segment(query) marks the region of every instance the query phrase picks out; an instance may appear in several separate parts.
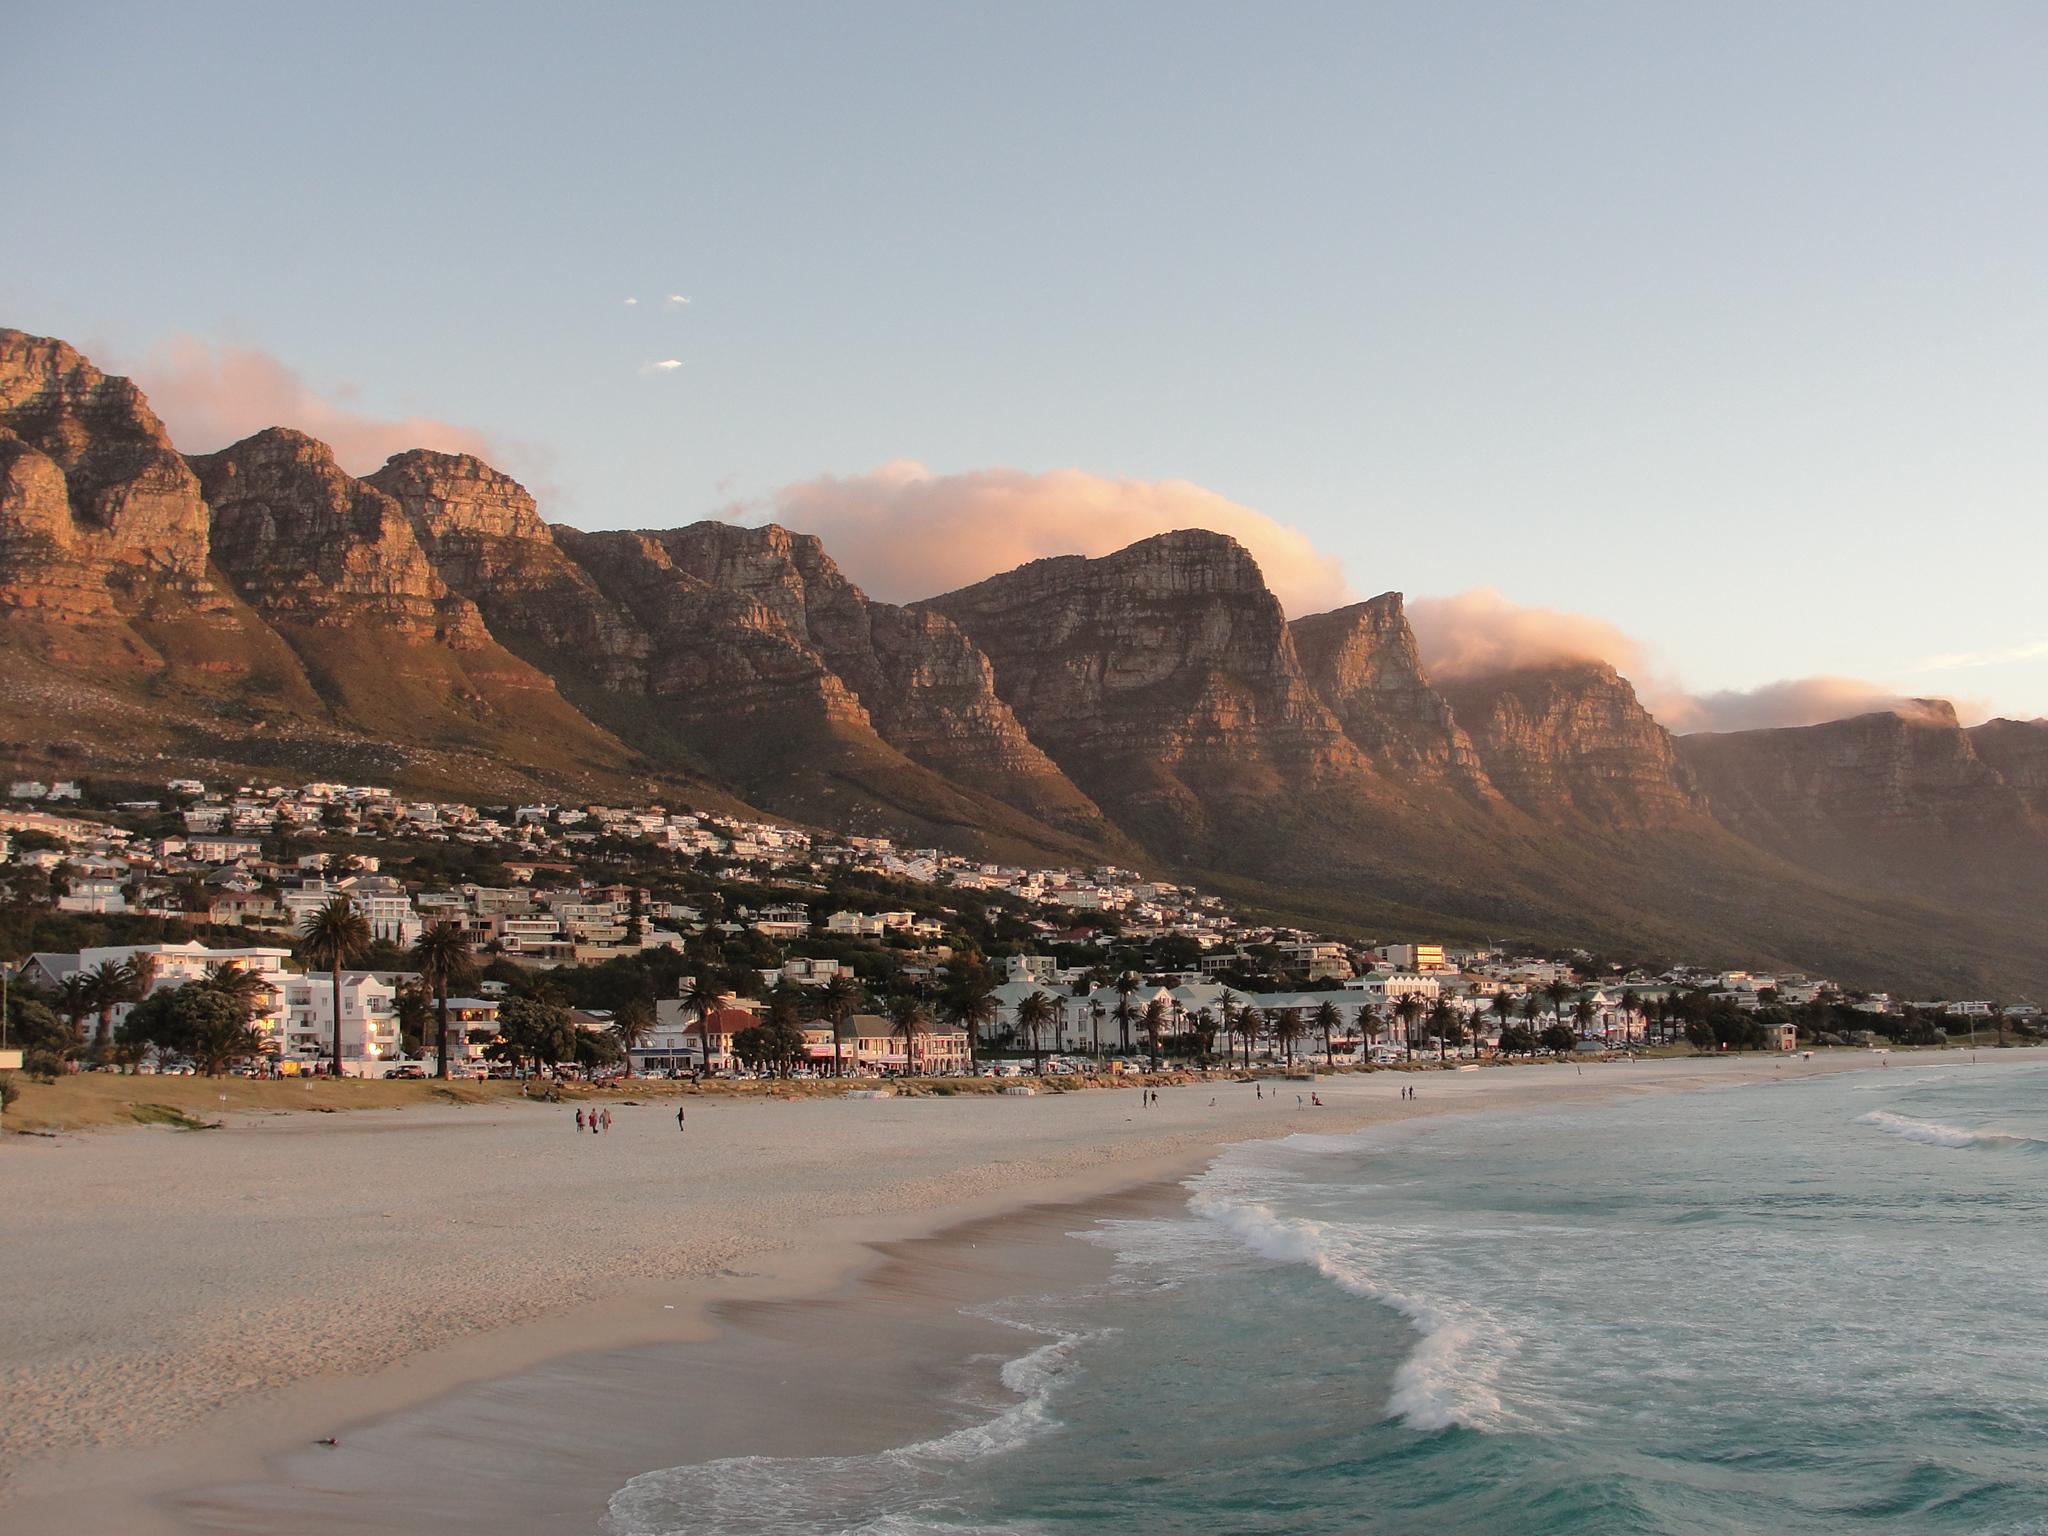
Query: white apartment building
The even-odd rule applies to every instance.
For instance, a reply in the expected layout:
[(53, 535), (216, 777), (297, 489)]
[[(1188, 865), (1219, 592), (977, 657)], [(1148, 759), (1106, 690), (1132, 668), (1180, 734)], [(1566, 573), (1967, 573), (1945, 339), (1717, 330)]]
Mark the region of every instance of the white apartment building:
[[(399, 1027), (396, 1007), (397, 985), (370, 972), (343, 971), (341, 989), (341, 1051), (344, 1073), (359, 1076), (382, 1075), (377, 1063), (399, 1057)], [(287, 1016), (281, 1053), (290, 1060), (315, 1061), (331, 1058), (334, 1026), (334, 991), (331, 978), (324, 975), (286, 976), (283, 989)]]

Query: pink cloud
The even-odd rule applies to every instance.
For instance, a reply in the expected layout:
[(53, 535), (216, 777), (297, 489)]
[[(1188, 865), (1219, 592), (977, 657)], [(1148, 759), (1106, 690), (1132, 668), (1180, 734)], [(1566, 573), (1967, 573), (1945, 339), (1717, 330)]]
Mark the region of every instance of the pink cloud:
[[(1495, 588), (1478, 588), (1447, 597), (1414, 599), (1406, 604), (1428, 677), (1440, 684), (1527, 668), (1591, 661), (1605, 662), (1632, 682), (1642, 703), (1668, 730), (1683, 734), (1811, 725), (1883, 710), (1935, 724), (1954, 720), (1948, 700), (1914, 698), (1875, 682), (1835, 675), (1785, 679), (1750, 689), (1693, 693), (1657, 667), (1640, 641), (1611, 623), (1588, 615), (1516, 604)], [(1980, 700), (1957, 700), (1953, 710), (1965, 720), (1982, 718), (1987, 710)]]
[(298, 374), (270, 354), (255, 349), (214, 345), (191, 335), (180, 335), (158, 345), (127, 371), (143, 391), (183, 453), (212, 452), (272, 425), (299, 429), (331, 446), (341, 467), (356, 475), (371, 472), (396, 453), (414, 448), (473, 454), (501, 463), (484, 433), (425, 417), (386, 419), (367, 415), (314, 391)]
[(898, 602), (932, 596), (1048, 555), (1103, 555), (1160, 532), (1198, 527), (1235, 537), (1251, 554), (1287, 612), (1303, 615), (1345, 602), (1349, 592), (1340, 564), (1291, 527), (1188, 482), (1106, 478), (1070, 468), (1035, 474), (1003, 467), (942, 476), (913, 461), (895, 461), (862, 476), (821, 478), (785, 488), (774, 496), (767, 515), (794, 530), (819, 535), (848, 576), (875, 596)]
[(1945, 725), (1980, 718), (1987, 712), (1982, 701), (1915, 698), (1867, 680), (1826, 675), (1780, 680), (1748, 690), (1726, 690), (1680, 697), (1657, 711), (1666, 725), (1679, 733), (1722, 732), (1811, 725), (1877, 712), (1893, 712), (1909, 720)]
[(1632, 678), (1647, 671), (1643, 646), (1614, 625), (1588, 615), (1516, 604), (1495, 588), (1484, 586), (1446, 597), (1414, 599), (1405, 604), (1428, 675), (1438, 683), (1528, 668), (1591, 660), (1605, 661)]

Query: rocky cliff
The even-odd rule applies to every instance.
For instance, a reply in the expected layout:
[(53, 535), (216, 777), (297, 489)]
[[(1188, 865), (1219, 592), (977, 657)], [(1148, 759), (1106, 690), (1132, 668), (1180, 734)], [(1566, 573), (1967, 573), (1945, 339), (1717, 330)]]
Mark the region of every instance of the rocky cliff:
[(478, 606), (494, 635), (516, 653), (573, 687), (573, 681), (627, 693), (645, 690), (650, 645), (646, 634), (631, 622), (563, 550), (529, 494), (516, 480), (471, 456), (416, 450), (395, 456), (364, 482), (401, 506), (437, 575), (453, 591)]
[(2025, 721), (2000, 718), (1969, 729), (1968, 737), (1978, 759), (1996, 772), (2036, 816), (2048, 817), (2048, 717)]
[(1247, 816), (1336, 782), (1363, 785), (1370, 769), (1301, 671), (1281, 610), (1247, 551), (1226, 536), (1191, 529), (1157, 536), (1108, 556), (1047, 558), (919, 605), (952, 620), (989, 657), (998, 694), (1053, 761), (1121, 825), (1160, 845), (1222, 850)]
[(1457, 721), (1467, 732), (1491, 783), (1509, 800), (1539, 821), (1553, 824), (1567, 818), (1623, 830), (1677, 827), (1704, 816), (1705, 806), (1676, 753), (1671, 736), (1642, 707), (1628, 681), (1604, 663), (1588, 662), (1516, 671), (1494, 677), (1461, 680), (1442, 690)]
[(1980, 757), (1946, 701), (1920, 701), (1912, 718), (1885, 711), (1809, 727), (1682, 737), (1682, 754), (1708, 793), (1718, 818), (1738, 832), (1768, 846), (1905, 840), (1923, 842), (1969, 837), (2018, 822), (2024, 809), (2019, 794)]
[(1481, 799), (1497, 796), (1469, 736), (1456, 720), (1448, 703), (1425, 677), (1416, 639), (1404, 613), (1402, 593), (1390, 592), (1363, 603), (1292, 621), (1288, 628), (1308, 680), (1351, 738), (1382, 771), (1396, 777), (1440, 781)]

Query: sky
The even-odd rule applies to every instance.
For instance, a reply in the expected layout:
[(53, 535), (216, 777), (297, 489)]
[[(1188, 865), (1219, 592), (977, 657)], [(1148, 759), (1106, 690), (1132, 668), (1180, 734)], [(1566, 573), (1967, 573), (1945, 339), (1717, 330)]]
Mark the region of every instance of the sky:
[(390, 6), (83, 4), (22, 10), (0, 55), (0, 134), (10, 178), (0, 323), (65, 338), (141, 384), (189, 452), (278, 421), (326, 436), (357, 473), (410, 444), (480, 451), (533, 487), (548, 518), (593, 528), (774, 517), (814, 532), (879, 597), (916, 598), (1042, 553), (1098, 553), (1166, 526), (1209, 525), (1244, 539), (1292, 614), (1403, 589), (1436, 669), (1577, 653), (1615, 661), (1676, 730), (1803, 722), (1915, 695), (1953, 698), (1967, 718), (2048, 715), (2048, 234), (2047, 9), (2037, 4), (1445, 4)]

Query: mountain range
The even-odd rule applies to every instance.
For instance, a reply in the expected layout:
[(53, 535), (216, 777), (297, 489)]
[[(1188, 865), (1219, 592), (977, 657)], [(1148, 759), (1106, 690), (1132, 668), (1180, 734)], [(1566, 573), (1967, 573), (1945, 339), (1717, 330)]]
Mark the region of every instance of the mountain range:
[(475, 457), (411, 450), (357, 479), (319, 441), (280, 425), (210, 454), (183, 456), (138, 389), (55, 340), (0, 330), (0, 756), (17, 771), (147, 778), (193, 770), (384, 781), (424, 793), (686, 800), (1039, 863), (1110, 860), (1190, 879), (1280, 916), (1360, 934), (1511, 938), (1786, 968), (1949, 997), (2048, 993), (2048, 721), (1997, 720), (1966, 730), (1941, 702), (1798, 729), (1673, 737), (1611, 666), (1586, 660), (1438, 683), (1426, 674), (1398, 594), (1290, 620), (1241, 545), (1202, 529), (1165, 533), (1101, 558), (1051, 557), (909, 606), (874, 601), (844, 577), (818, 539), (773, 525), (592, 532), (547, 522), (519, 483)]

